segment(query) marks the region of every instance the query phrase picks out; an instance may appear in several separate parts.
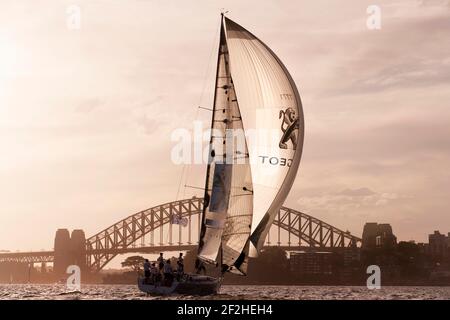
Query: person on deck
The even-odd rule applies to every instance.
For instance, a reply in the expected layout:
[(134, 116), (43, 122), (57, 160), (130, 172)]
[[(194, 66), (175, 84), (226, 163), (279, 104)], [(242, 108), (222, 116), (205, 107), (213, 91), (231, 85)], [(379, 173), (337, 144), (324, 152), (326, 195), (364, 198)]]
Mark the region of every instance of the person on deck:
[(170, 260), (171, 259), (167, 259), (163, 267), (164, 275), (164, 281), (167, 286), (171, 286), (173, 279), (173, 272)]
[(184, 264), (183, 253), (180, 253), (177, 262), (177, 280), (179, 281), (183, 275), (184, 273)]
[(143, 264), (144, 270), (145, 283), (147, 284), (149, 283), (150, 275), (151, 277), (150, 267), (151, 269), (150, 263), (148, 259), (145, 259), (144, 266)]
[(155, 263), (152, 263), (150, 268), (151, 278), (153, 284), (156, 285), (159, 280), (160, 276), (160, 274), (157, 267)]
[(165, 261), (164, 260), (163, 253), (160, 253), (160, 255), (157, 260), (158, 265), (160, 273), (161, 271), (162, 273), (164, 265)]

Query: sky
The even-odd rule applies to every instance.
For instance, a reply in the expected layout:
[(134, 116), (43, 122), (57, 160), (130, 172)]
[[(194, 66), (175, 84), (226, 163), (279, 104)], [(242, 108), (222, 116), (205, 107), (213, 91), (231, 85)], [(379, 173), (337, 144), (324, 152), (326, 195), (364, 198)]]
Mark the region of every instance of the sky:
[[(275, 51), (287, 67), (299, 88), (305, 115), (305, 142), (299, 172), (285, 204), (360, 236), (365, 222), (390, 223), (399, 240), (427, 241), (427, 235), (435, 230), (450, 232), (449, 196), (450, 186), (450, 1), (382, 0), (310, 1), (194, 1), (152, 0), (38, 1), (4, 0), (0, 7), (0, 250), (30, 250), (51, 249), (56, 228), (84, 229), (88, 237), (135, 212), (173, 200), (203, 195), (198, 190), (180, 187), (185, 184), (203, 186), (205, 171), (204, 165), (181, 166), (171, 162), (171, 133), (178, 128), (192, 129), (194, 121), (203, 121), (207, 128), (211, 114), (197, 106), (211, 107), (212, 103), (220, 8), (228, 10), (228, 16), (255, 34)], [(368, 29), (368, 5), (377, 5), (381, 11), (381, 29)], [(71, 24), (74, 5), (80, 10), (79, 29)]]

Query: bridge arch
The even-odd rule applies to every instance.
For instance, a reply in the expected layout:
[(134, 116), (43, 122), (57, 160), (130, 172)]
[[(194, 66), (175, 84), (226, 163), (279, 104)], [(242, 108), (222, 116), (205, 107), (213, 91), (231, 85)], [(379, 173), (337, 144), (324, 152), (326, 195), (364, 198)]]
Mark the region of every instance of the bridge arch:
[[(203, 198), (192, 198), (167, 203), (144, 210), (129, 216), (101, 231), (86, 240), (87, 262), (89, 269), (94, 272), (101, 270), (108, 263), (119, 254), (134, 246), (147, 235), (151, 236), (150, 246), (154, 246), (154, 232), (159, 231), (159, 247), (178, 249), (189, 248), (196, 245), (198, 237), (199, 224), (203, 203)], [(294, 249), (299, 247), (320, 248), (329, 248), (336, 249), (357, 246), (361, 239), (309, 215), (283, 206), (277, 214), (266, 241), (266, 245), (276, 245)], [(174, 216), (187, 219), (187, 242), (182, 241), (182, 227), (171, 223)], [(166, 226), (169, 240), (164, 242), (163, 230)], [(177, 236), (174, 230), (175, 225), (178, 230), (178, 242), (173, 241)], [(275, 242), (271, 241), (275, 237)]]

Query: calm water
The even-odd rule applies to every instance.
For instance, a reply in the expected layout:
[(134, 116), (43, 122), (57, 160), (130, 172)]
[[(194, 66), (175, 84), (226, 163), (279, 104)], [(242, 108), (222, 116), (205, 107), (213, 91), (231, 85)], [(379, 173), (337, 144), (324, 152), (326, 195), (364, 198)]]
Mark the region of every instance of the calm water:
[(308, 286), (222, 286), (220, 294), (215, 296), (202, 297), (186, 296), (167, 297), (163, 298), (159, 297), (148, 297), (139, 291), (136, 286), (130, 285), (82, 285), (81, 292), (73, 293), (67, 292), (64, 285), (38, 285), (36, 284), (24, 285), (17, 284), (7, 285), (0, 284), (0, 300), (9, 299), (49, 299), (54, 300), (77, 299), (195, 299), (238, 299), (242, 300), (249, 299), (299, 299), (303, 300), (314, 299), (326, 299), (334, 300), (339, 299), (392, 299), (396, 300), (401, 299), (441, 299), (450, 300), (450, 287), (385, 287), (379, 290), (369, 290), (364, 287)]

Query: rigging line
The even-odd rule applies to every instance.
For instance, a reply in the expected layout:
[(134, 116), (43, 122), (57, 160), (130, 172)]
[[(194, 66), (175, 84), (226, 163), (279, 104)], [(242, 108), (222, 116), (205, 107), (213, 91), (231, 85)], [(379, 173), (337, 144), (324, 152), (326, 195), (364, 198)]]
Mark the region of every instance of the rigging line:
[[(186, 184), (188, 182), (190, 174), (190, 168), (191, 168), (188, 164), (184, 164), (183, 167), (186, 168), (186, 166), (188, 166), (186, 170), (184, 171), (186, 171), (184, 183)], [(199, 110), (200, 106), (199, 108), (197, 108), (194, 120), (196, 121), (198, 120)], [(183, 198), (186, 198), (186, 188), (184, 188), (183, 191)], [(180, 187), (181, 187), (182, 181), (182, 177), (180, 177), (179, 186)], [(190, 130), (191, 133), (193, 133), (193, 130)]]
[(238, 186), (235, 185), (230, 187), (236, 189), (244, 190), (245, 189), (242, 188), (246, 188), (245, 191), (246, 190), (249, 190), (247, 188), (246, 187)]
[(252, 194), (253, 194), (253, 190), (246, 188), (248, 187), (246, 187), (241, 188), (245, 191), (247, 191), (251, 193)]
[[(189, 166), (186, 171), (185, 183), (184, 187), (186, 187), (186, 183), (188, 182), (190, 174), (190, 166)], [(197, 121), (199, 112), (199, 109), (197, 108), (195, 117), (195, 121)], [(186, 188), (184, 188), (183, 193), (183, 198), (186, 198)], [(182, 182), (180, 179), (180, 186)], [(187, 166), (187, 164), (184, 164), (184, 166)], [(192, 134), (192, 129), (191, 132)]]
[[(229, 196), (231, 197), (235, 197), (246, 196), (250, 196), (253, 194), (249, 193), (247, 194), (239, 194)], [(235, 217), (234, 215), (233, 217)]]
[[(198, 120), (199, 110), (200, 109), (207, 109), (203, 107), (201, 107), (205, 92), (208, 81), (210, 74), (210, 70), (211, 62), (213, 55), (215, 51), (215, 45), (219, 36), (221, 26), (219, 25), (216, 30), (212, 45), (211, 44), (211, 49), (207, 65), (204, 76), (203, 84), (201, 94), (199, 99), (198, 106), (199, 106), (196, 111), (195, 120)], [(185, 181), (185, 185), (183, 191), (183, 196), (185, 199), (186, 195), (186, 184), (189, 180), (190, 174), (190, 167), (188, 167), (186, 171)], [(181, 187), (182, 181), (182, 177), (180, 177), (179, 187)], [(186, 164), (183, 165), (186, 166)]]
[[(202, 190), (205, 190), (205, 188), (201, 187), (199, 187), (188, 185), (185, 184), (184, 187)], [(210, 191), (209, 189), (208, 191)]]
[(181, 188), (182, 181), (185, 171), (186, 166), (185, 163), (182, 167), (182, 168), (179, 184), (177, 192), (176, 200), (179, 200), (179, 196)]
[(202, 90), (200, 98), (198, 105), (201, 105), (201, 101), (203, 100), (205, 90), (206, 90), (207, 81), (209, 77), (211, 63), (212, 57), (215, 51), (215, 44), (219, 42), (217, 40), (218, 38), (221, 26), (220, 25), (216, 27), (216, 31), (211, 48), (207, 66), (204, 77), (204, 81)]

